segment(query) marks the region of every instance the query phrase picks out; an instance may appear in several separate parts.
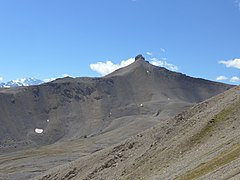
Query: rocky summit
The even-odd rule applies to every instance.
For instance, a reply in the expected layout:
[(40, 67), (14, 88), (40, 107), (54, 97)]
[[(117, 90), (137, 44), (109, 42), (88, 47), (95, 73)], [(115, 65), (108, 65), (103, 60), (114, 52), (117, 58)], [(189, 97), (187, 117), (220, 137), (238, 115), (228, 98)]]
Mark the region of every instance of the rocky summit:
[(140, 60), (144, 60), (145, 62), (145, 58), (140, 54), (135, 57), (135, 61)]
[[(173, 72), (161, 67), (154, 66), (147, 62), (142, 55), (138, 55), (133, 63), (101, 78), (90, 78), (86, 77), (76, 78), (67, 77), (43, 84), (29, 87), (19, 87), (11, 89), (0, 89), (0, 179), (55, 179), (89, 179), (102, 177), (102, 179), (132, 179), (142, 177), (146, 179), (151, 172), (158, 177), (163, 171), (170, 172), (171, 168), (175, 168), (172, 158), (181, 157), (181, 152), (185, 158), (190, 150), (196, 149), (199, 141), (205, 140), (205, 133), (196, 134), (201, 128), (208, 119), (201, 112), (214, 110), (212, 118), (216, 118), (217, 114), (221, 109), (215, 110), (210, 104), (211, 100), (197, 106), (195, 105), (230, 89), (234, 86), (197, 78), (193, 78), (177, 72)], [(155, 159), (164, 162), (158, 169), (157, 164), (154, 160), (154, 153), (163, 153), (164, 157), (169, 158), (163, 161), (159, 156)], [(198, 163), (194, 166), (187, 166), (187, 161), (185, 166), (178, 166), (186, 169), (185, 174), (190, 170), (188, 167), (196, 168)], [(192, 136), (197, 145), (191, 148), (191, 139), (185, 139)], [(165, 173), (163, 177), (181, 176), (177, 171), (171, 176)], [(178, 114), (194, 106), (193, 110), (186, 113)], [(213, 126), (215, 131), (215, 119), (212, 125), (206, 126), (207, 130)], [(222, 101), (219, 95), (219, 101), (214, 101), (216, 106)], [(144, 168), (148, 169), (145, 175), (141, 174)], [(216, 119), (216, 128), (221, 125)], [(148, 147), (149, 154), (144, 155)], [(233, 146), (233, 152), (237, 147)], [(212, 138), (216, 137), (213, 132)], [(169, 141), (169, 146), (165, 145)], [(183, 130), (192, 127), (186, 131)], [(204, 162), (203, 160), (197, 162)]]

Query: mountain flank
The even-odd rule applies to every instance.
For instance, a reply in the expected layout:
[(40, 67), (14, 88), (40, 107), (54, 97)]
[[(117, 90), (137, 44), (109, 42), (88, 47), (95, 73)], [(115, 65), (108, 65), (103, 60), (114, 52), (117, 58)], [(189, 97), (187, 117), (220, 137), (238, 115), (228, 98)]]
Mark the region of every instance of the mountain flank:
[(5, 179), (29, 179), (53, 167), (75, 160), (80, 157), (87, 157), (93, 153), (109, 147), (154, 126), (159, 123), (165, 123), (169, 119), (192, 106), (227, 90), (234, 86), (191, 77), (159, 67), (149, 64), (142, 56), (138, 56), (135, 62), (126, 67), (120, 69), (102, 78), (90, 78), (89, 77), (56, 79), (55, 81), (35, 86), (4, 89), (0, 89), (0, 178)]
[[(167, 118), (179, 112), (194, 103), (202, 101), (228, 89), (233, 86), (200, 79), (195, 79), (179, 73), (172, 72), (164, 68), (153, 66), (141, 58), (130, 65), (102, 78), (69, 78), (59, 79), (52, 82), (37, 86), (0, 90), (0, 129), (0, 141), (25, 142), (39, 144), (47, 144), (55, 142), (63, 138), (79, 138), (85, 136), (93, 136), (100, 133), (111, 124), (114, 119), (128, 116), (145, 115), (155, 115), (161, 118)], [(34, 131), (35, 128), (43, 129), (44, 134), (36, 134)]]
[(81, 158), (71, 163), (60, 166), (51, 170), (35, 178), (40, 180), (49, 179), (86, 179), (119, 179), (123, 180), (142, 179), (174, 179), (178, 180), (203, 179), (239, 179), (240, 177), (240, 118), (240, 87), (238, 86), (199, 104), (179, 114), (173, 118), (168, 120), (159, 122), (159, 124), (114, 146), (95, 153), (85, 158)]

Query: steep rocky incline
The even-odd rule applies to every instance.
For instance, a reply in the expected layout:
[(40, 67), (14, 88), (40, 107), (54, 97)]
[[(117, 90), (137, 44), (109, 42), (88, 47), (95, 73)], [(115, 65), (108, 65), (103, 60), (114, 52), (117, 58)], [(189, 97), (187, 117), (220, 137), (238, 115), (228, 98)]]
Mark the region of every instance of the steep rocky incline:
[(93, 154), (92, 155), (52, 169), (34, 179), (50, 179), (76, 179), (80, 180), (97, 179), (119, 179), (124, 180), (129, 179), (174, 179), (178, 180), (199, 179), (240, 179), (240, 116), (240, 87), (238, 86), (199, 104), (180, 114), (171, 119), (161, 122), (157, 125), (119, 144)]

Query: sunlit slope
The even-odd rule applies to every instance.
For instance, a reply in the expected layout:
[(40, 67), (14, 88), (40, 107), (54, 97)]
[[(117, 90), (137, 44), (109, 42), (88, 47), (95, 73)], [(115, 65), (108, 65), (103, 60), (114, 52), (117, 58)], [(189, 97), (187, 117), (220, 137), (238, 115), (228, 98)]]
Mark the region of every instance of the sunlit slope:
[(179, 180), (196, 179), (239, 179), (240, 175), (240, 110), (240, 87), (236, 87), (201, 103), (178, 115), (174, 118), (161, 122), (156, 126), (123, 142), (118, 145), (96, 153), (91, 156), (51, 170), (36, 179), (102, 179), (175, 179)]

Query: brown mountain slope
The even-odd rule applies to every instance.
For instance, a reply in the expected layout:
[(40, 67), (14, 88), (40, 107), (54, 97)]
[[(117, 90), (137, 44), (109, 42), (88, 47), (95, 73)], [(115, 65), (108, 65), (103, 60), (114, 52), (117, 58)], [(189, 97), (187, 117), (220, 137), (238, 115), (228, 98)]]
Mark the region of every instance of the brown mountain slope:
[[(189, 77), (180, 73), (172, 72), (164, 68), (154, 66), (141, 59), (124, 68), (118, 70), (102, 78), (66, 78), (57, 80), (44, 85), (11, 89), (0, 89), (0, 179), (28, 179), (45, 171), (51, 168), (79, 158), (88, 156), (94, 152), (106, 148), (155, 125), (161, 121), (173, 116), (197, 103), (231, 88), (232, 86), (220, 83)], [(37, 128), (44, 131), (39, 134), (34, 131)]]
[(240, 110), (240, 87), (238, 86), (197, 105), (171, 119), (161, 122), (152, 128), (117, 145), (95, 153), (90, 156), (80, 159), (76, 161), (50, 170), (36, 179), (103, 179), (175, 179), (179, 180), (198, 179), (240, 179)]
[[(132, 64), (113, 73), (103, 78), (78, 78), (74, 79), (70, 78), (60, 79), (53, 82), (38, 86), (10, 89), (4, 89), (0, 90), (0, 141), (3, 146), (17, 143), (16, 148), (22, 144), (47, 144), (55, 142), (63, 138), (77, 138), (99, 134), (110, 125), (112, 121), (120, 117), (155, 114), (163, 119), (171, 116), (179, 112), (193, 103), (199, 102), (215, 95), (228, 89), (233, 86), (200, 79), (192, 78), (179, 73), (171, 72), (164, 68), (157, 67), (150, 64), (143, 60), (138, 60)], [(36, 127), (44, 130), (44, 134), (36, 134), (34, 131)]]

